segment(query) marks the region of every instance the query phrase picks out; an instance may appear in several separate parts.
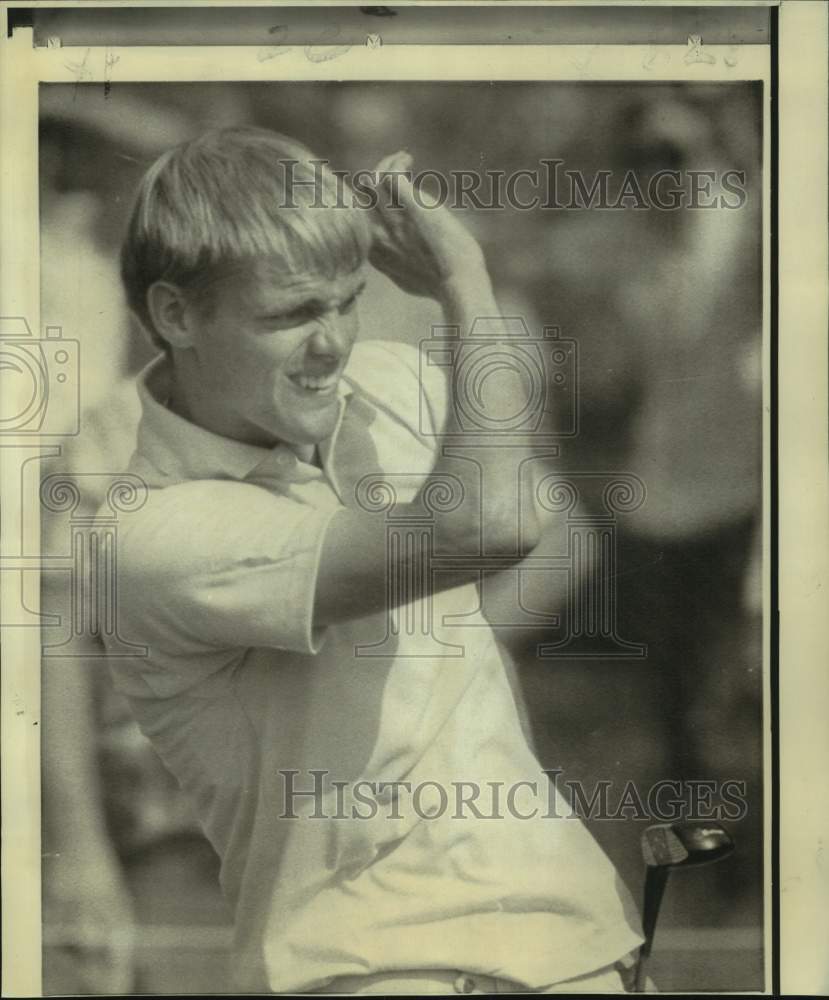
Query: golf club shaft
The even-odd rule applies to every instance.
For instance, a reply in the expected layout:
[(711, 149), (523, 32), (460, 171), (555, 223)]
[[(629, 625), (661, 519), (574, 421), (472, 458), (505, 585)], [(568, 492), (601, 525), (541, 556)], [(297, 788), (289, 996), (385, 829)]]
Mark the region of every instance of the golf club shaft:
[(643, 992), (646, 978), (646, 963), (651, 951), (659, 910), (670, 871), (669, 867), (657, 866), (648, 866), (646, 870), (643, 909), (643, 931), (645, 940), (640, 950), (637, 964), (634, 988), (634, 992)]

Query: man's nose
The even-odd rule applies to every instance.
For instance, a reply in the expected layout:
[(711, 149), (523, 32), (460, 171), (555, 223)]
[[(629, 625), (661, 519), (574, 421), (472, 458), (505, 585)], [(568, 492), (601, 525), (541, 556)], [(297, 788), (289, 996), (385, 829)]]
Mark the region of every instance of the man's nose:
[(340, 318), (336, 312), (324, 314), (317, 322), (308, 343), (309, 350), (314, 354), (321, 356), (328, 355), (338, 357), (345, 353), (348, 347), (348, 336), (341, 323)]

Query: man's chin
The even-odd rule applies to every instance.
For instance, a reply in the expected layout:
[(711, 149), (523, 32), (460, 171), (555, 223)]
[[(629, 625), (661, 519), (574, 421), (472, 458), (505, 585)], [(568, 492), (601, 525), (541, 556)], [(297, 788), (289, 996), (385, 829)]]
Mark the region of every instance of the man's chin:
[(316, 419), (305, 421), (300, 425), (290, 428), (286, 428), (282, 440), (291, 445), (306, 446), (317, 445), (324, 441), (332, 435), (336, 429), (338, 416), (338, 407), (333, 407), (331, 414), (323, 413), (316, 415)]

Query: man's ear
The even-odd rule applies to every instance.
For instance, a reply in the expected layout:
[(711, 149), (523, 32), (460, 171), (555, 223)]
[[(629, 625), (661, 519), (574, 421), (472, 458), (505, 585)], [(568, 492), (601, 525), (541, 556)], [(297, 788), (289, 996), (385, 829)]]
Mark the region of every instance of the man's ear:
[(183, 349), (193, 346), (194, 322), (193, 311), (183, 291), (174, 284), (163, 281), (157, 281), (151, 285), (147, 292), (147, 308), (155, 328), (159, 335), (173, 348)]

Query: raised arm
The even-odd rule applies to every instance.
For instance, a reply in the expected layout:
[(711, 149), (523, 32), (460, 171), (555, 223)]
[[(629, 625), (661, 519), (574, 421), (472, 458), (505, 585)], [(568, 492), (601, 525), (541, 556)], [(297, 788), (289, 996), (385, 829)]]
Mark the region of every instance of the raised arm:
[[(491, 418), (514, 411), (517, 386), (514, 371), (505, 362), (514, 349), (508, 338), (500, 339), (502, 325), (481, 248), (461, 223), (443, 207), (423, 207), (415, 201), (410, 183), (400, 174), (411, 165), (406, 154), (397, 154), (379, 163), (378, 172), (396, 173), (396, 207), (390, 185), (382, 188), (371, 261), (407, 292), (433, 297), (441, 304), (446, 324), (459, 327), (460, 344), (453, 354), (454, 365), (462, 363), (473, 324), (479, 318), (488, 319), (486, 341), (475, 341), (476, 368), (488, 371), (484, 395), (477, 402)], [(490, 442), (475, 433), (475, 464), (440, 447), (436, 464), (412, 502), (397, 509), (401, 516), (422, 510), (426, 494), (448, 475), (462, 483), (465, 501), (452, 511), (434, 512), (436, 534), (442, 554), (460, 558), (458, 569), (433, 575), (429, 584), (437, 591), (478, 579), (480, 567), (467, 557), (480, 555), (482, 543), (487, 554), (502, 556), (501, 566), (519, 559), (516, 510), (519, 501), (514, 464), (500, 461), (498, 448), (480, 447)], [(386, 533), (383, 516), (350, 507), (339, 511), (330, 522), (324, 543), (316, 590), (315, 624), (322, 625), (382, 610), (388, 603)], [(454, 380), (450, 372), (448, 417), (443, 434), (443, 444), (472, 443), (460, 420)], [(525, 552), (537, 544), (540, 530), (531, 504), (520, 517), (521, 541)], [(412, 563), (423, 558), (423, 552), (399, 552), (392, 558)], [(485, 484), (489, 495), (481, 497), (481, 484)], [(480, 515), (486, 500), (486, 518)]]

